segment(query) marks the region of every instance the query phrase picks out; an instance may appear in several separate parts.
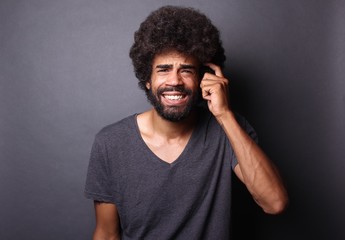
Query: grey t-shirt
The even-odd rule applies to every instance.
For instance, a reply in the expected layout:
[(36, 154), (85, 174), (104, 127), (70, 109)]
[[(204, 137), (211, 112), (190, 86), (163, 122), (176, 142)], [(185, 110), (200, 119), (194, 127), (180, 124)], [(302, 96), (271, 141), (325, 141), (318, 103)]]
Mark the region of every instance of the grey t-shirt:
[[(87, 177), (85, 191), (86, 197), (99, 201), (110, 202), (116, 204), (119, 214), (122, 232), (122, 239), (143, 239), (147, 240), (186, 239), (210, 239), (221, 240), (230, 238), (231, 177), (232, 169), (237, 162), (230, 144), (223, 130), (213, 116), (206, 109), (199, 113), (199, 119), (190, 139), (181, 155), (171, 164), (160, 159), (150, 150), (141, 137), (135, 115), (130, 116), (118, 122), (104, 128), (97, 134), (92, 148)], [(238, 121), (247, 132), (255, 139), (256, 135), (252, 127), (247, 123), (245, 119), (239, 116)]]

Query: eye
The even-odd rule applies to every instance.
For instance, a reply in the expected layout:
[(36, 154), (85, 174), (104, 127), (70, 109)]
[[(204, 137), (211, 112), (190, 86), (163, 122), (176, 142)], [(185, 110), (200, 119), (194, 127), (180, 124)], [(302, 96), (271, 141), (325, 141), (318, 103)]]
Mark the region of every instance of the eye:
[(195, 70), (193, 69), (182, 69), (180, 72), (181, 74), (186, 76), (190, 76), (195, 74)]
[(169, 70), (167, 69), (159, 69), (158, 72), (167, 72)]

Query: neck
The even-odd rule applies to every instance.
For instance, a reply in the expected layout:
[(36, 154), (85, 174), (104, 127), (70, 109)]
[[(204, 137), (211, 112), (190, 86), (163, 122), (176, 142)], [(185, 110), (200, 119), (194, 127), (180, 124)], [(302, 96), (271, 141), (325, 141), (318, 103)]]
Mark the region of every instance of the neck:
[(168, 138), (173, 138), (180, 137), (186, 134), (190, 134), (194, 128), (195, 123), (197, 118), (196, 119), (196, 115), (197, 115), (195, 111), (191, 112), (191, 113), (187, 118), (177, 122), (173, 122), (165, 119), (160, 116), (156, 111), (155, 109), (151, 109), (150, 111), (150, 115), (152, 126), (153, 131)]

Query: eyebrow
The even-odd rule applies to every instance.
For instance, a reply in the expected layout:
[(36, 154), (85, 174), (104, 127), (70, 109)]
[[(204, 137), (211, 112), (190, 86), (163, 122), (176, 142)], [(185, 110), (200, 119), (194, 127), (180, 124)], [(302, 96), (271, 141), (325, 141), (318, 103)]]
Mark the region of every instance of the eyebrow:
[(174, 66), (171, 64), (160, 64), (155, 67), (157, 68), (163, 68), (166, 69), (171, 68)]
[(188, 64), (182, 64), (180, 65), (182, 69), (196, 69), (196, 66)]
[[(196, 66), (188, 64), (180, 64), (181, 69), (196, 69)], [(160, 64), (155, 67), (157, 68), (161, 68), (166, 69), (173, 68), (173, 65), (171, 64)]]

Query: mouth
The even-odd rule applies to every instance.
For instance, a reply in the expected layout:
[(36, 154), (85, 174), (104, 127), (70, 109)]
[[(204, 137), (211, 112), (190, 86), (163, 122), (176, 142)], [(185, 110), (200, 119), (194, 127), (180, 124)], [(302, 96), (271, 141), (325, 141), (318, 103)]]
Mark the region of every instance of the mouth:
[(188, 94), (183, 92), (173, 91), (166, 91), (161, 94), (162, 100), (162, 102), (164, 102), (166, 106), (181, 106), (186, 104), (187, 101), (188, 103)]
[(183, 99), (187, 96), (184, 94), (167, 94), (166, 93), (162, 94), (163, 97), (168, 100), (174, 101), (178, 101)]
[(175, 87), (171, 87), (161, 88), (157, 90), (157, 96), (160, 96), (160, 101), (166, 106), (175, 107), (182, 106), (187, 104), (192, 93), (191, 89), (186, 89), (182, 87), (176, 86)]

